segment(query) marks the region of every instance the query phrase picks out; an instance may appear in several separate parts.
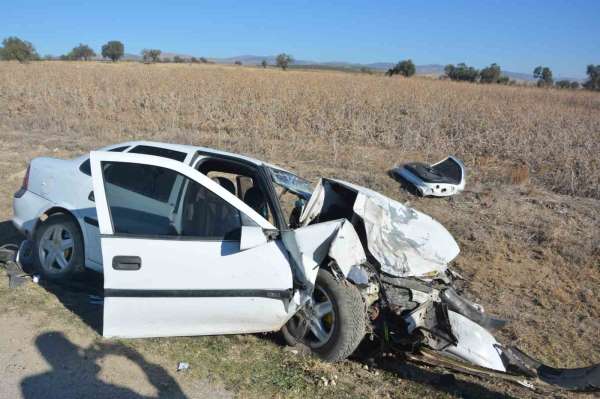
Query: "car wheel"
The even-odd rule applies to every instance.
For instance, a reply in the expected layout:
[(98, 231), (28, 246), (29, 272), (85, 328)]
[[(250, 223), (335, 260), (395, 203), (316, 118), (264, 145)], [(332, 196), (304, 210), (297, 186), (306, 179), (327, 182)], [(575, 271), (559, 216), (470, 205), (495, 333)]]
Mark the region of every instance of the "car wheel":
[(63, 214), (56, 214), (47, 218), (36, 230), (34, 238), (34, 248), (33, 253), (35, 266), (38, 271), (44, 278), (55, 281), (68, 279), (75, 273), (83, 270), (84, 254), (83, 238), (79, 228), (71, 217)]
[(365, 307), (361, 294), (355, 286), (346, 281), (337, 280), (329, 271), (321, 269), (318, 273), (312, 297), (308, 304), (289, 320), (282, 330), (284, 338), (288, 344), (293, 346), (300, 344), (307, 346), (311, 351), (324, 360), (334, 362), (344, 360), (354, 352), (365, 336), (367, 315)]

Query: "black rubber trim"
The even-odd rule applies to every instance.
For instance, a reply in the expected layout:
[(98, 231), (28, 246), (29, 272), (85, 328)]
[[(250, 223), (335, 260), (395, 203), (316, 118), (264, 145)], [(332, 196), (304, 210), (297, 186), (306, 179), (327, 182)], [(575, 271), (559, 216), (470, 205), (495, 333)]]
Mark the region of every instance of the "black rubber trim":
[(84, 217), (84, 222), (91, 225), (98, 227), (99, 227), (99, 225), (98, 220), (90, 217), (85, 216), (87, 217)]
[(219, 237), (209, 237), (187, 236), (165, 235), (144, 235), (121, 233), (116, 233), (114, 234), (101, 234), (100, 237), (103, 238), (111, 238), (134, 239), (147, 239), (151, 240), (174, 241), (183, 241), (206, 242), (229, 242), (240, 243), (240, 239), (226, 239)]
[(159, 290), (161, 289), (153, 290), (119, 289), (104, 289), (104, 297), (125, 297), (148, 298), (152, 297), (167, 298), (171, 298), (180, 297), (184, 298), (197, 297), (201, 298), (208, 297), (255, 297), (281, 299), (288, 299), (292, 297), (292, 290), (275, 290), (243, 289), (235, 290), (231, 289), (213, 290)]
[(14, 193), (13, 197), (18, 199), (19, 198), (23, 197), (23, 196), (26, 192), (28, 190), (22, 187), (18, 190), (18, 191)]

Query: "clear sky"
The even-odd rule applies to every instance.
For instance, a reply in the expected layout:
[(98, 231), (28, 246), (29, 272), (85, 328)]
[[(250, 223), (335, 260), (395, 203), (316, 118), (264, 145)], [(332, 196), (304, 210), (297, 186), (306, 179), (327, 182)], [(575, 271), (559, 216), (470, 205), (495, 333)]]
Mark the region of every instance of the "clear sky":
[(600, 64), (600, 0), (525, 0), (371, 1), (346, 0), (282, 1), (223, 0), (219, 1), (157, 1), (97, 0), (79, 1), (18, 0), (3, 2), (0, 8), (0, 38), (15, 35), (32, 42), (41, 55), (65, 53), (80, 42), (88, 44), (98, 52), (102, 44), (114, 38), (123, 42), (127, 53), (139, 54), (142, 48), (158, 48), (164, 51), (209, 57), (228, 57), (247, 54), (268, 56), (286, 51), (298, 59), (320, 61), (389, 62), (411, 57), (417, 65), (465, 62), (479, 68), (497, 61), (505, 70), (530, 73), (537, 64), (551, 67), (555, 75), (579, 78), (584, 77), (586, 64)]

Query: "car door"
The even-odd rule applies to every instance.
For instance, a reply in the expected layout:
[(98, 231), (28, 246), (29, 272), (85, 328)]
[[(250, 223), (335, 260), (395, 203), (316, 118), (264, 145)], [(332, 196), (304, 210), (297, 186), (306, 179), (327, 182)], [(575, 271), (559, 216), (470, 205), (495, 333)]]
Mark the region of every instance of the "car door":
[(109, 337), (147, 337), (246, 333), (278, 330), (291, 315), (289, 306), (292, 289), (292, 273), (287, 253), (279, 240), (267, 240), (263, 231), (276, 230), (274, 226), (235, 196), (201, 173), (180, 162), (155, 156), (125, 153), (92, 152), (90, 156), (95, 200), (101, 237), (105, 295), (104, 304), (103, 335)]

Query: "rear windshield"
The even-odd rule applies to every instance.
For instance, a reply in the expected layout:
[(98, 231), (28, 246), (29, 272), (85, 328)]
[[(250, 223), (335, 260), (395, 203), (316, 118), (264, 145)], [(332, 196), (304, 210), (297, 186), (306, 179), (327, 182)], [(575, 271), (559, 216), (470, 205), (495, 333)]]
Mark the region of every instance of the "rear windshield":
[[(91, 170), (90, 161), (88, 157), (81, 165), (80, 164), (79, 170), (83, 173), (89, 176), (91, 176)], [(109, 150), (107, 151), (114, 152), (122, 152), (128, 148), (130, 147), (128, 146), (119, 146), (121, 147), (116, 147)]]
[(133, 153), (150, 155), (159, 156), (175, 160), (180, 162), (184, 161), (187, 155), (186, 153), (169, 149), (144, 145), (138, 145), (128, 152)]

